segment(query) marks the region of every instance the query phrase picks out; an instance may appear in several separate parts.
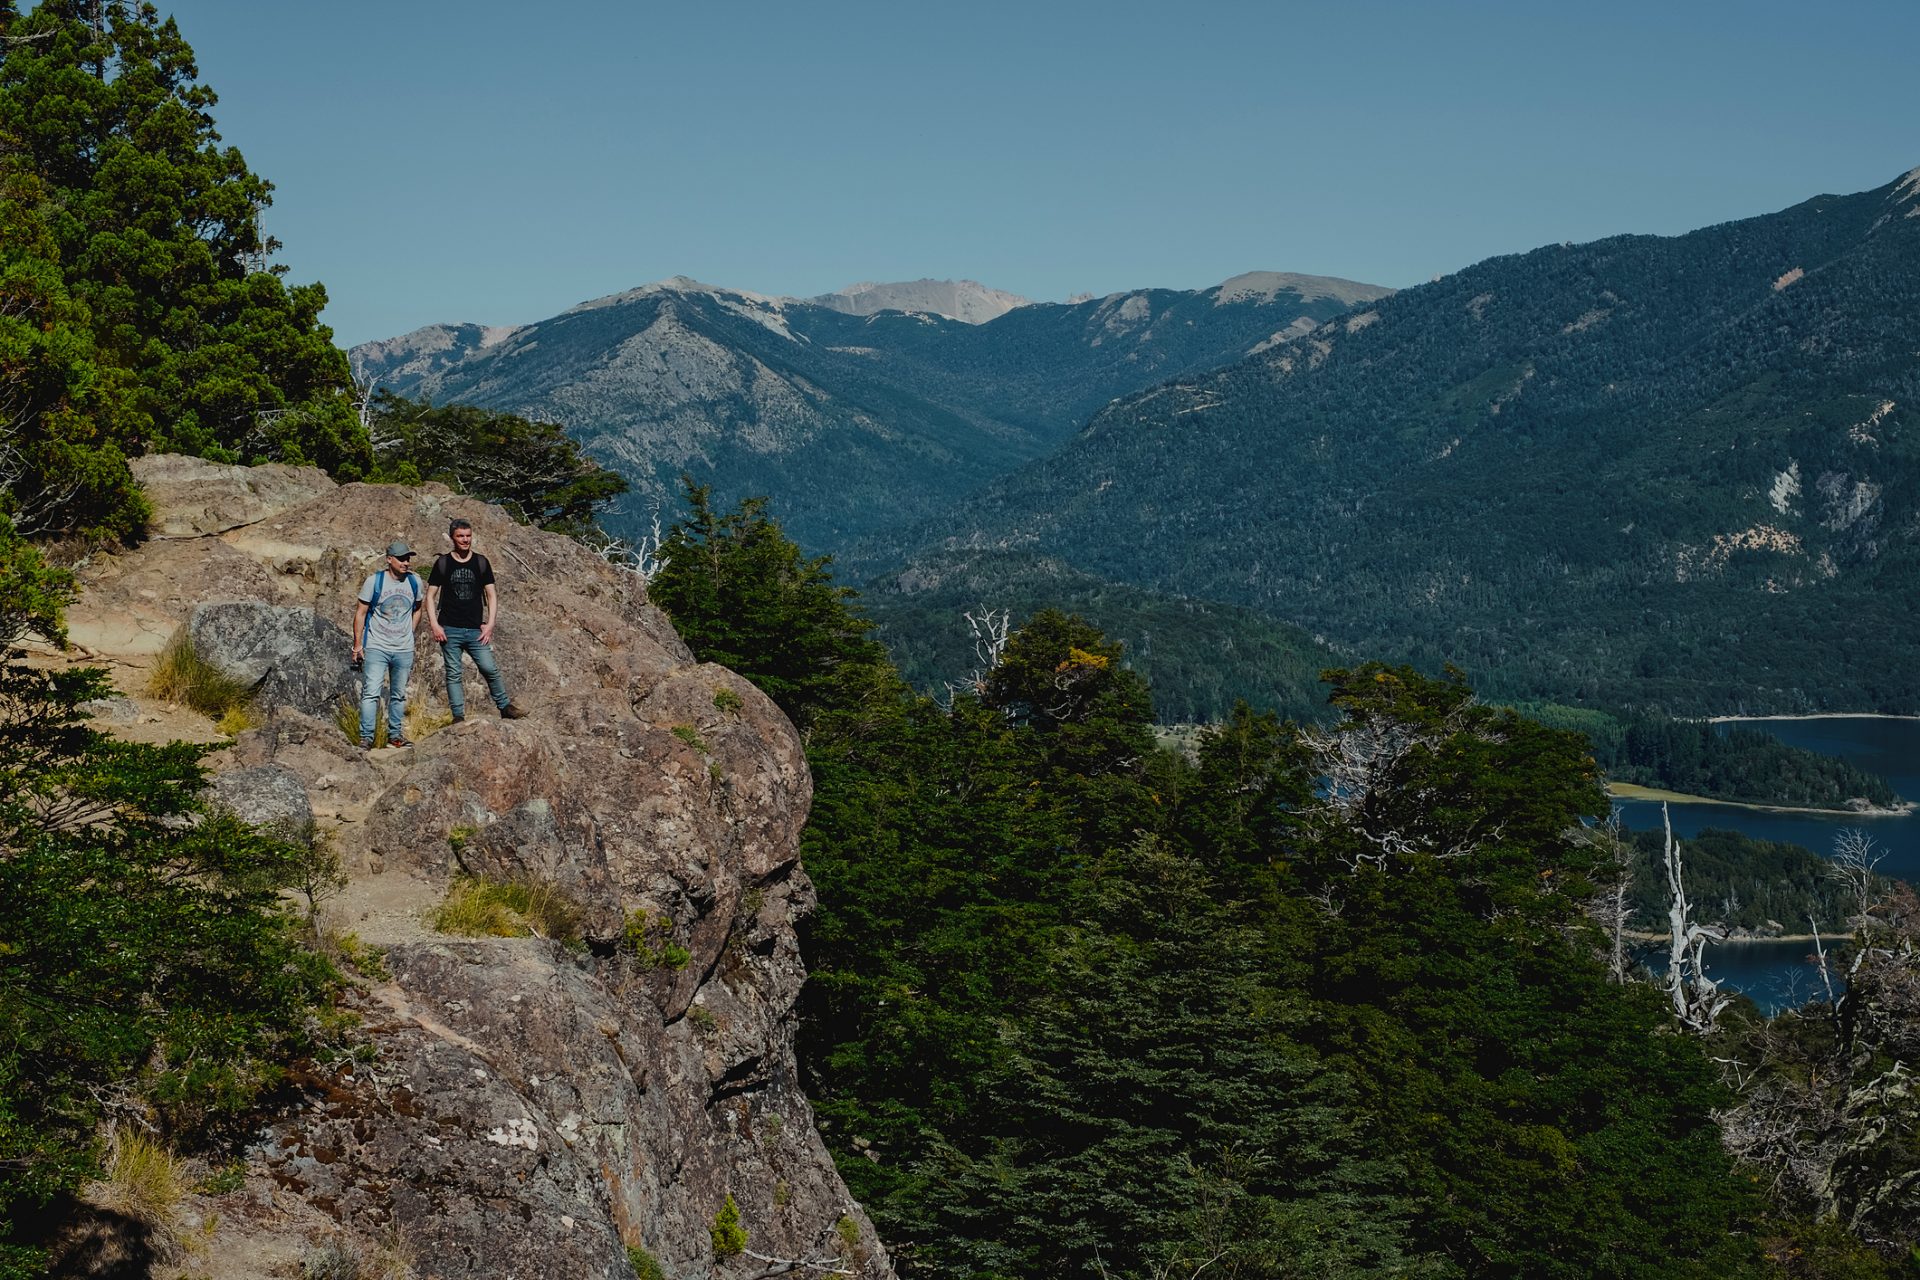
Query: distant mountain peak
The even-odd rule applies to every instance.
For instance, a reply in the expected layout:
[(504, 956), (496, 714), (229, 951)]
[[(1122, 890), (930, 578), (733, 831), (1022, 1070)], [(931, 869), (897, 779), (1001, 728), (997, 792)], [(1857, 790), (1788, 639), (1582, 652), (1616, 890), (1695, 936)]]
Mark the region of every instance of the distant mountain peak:
[(1015, 308), (1031, 304), (1029, 299), (968, 280), (937, 280), (925, 278), (907, 282), (860, 282), (804, 301), (854, 315), (868, 315), (887, 310), (930, 313), (973, 324), (985, 323)]
[(1916, 167), (1905, 174), (1895, 183), (1892, 198), (1895, 202), (1914, 201), (1914, 209), (1909, 211), (1908, 216), (1915, 216), (1920, 210), (1920, 167)]
[(1329, 297), (1346, 305), (1377, 300), (1394, 292), (1389, 288), (1344, 279), (1286, 272), (1252, 271), (1233, 277), (1219, 285), (1215, 302), (1219, 305), (1246, 302), (1270, 303), (1280, 292), (1291, 291), (1298, 294), (1304, 303)]

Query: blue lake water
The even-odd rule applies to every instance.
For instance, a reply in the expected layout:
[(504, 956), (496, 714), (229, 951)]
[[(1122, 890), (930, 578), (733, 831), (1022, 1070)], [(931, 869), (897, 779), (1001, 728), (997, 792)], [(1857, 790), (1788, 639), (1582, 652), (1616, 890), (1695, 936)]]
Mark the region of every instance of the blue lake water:
[[(1779, 813), (1724, 805), (1672, 804), (1670, 808), (1675, 835), (1683, 839), (1709, 827), (1736, 830), (1757, 838), (1799, 844), (1822, 856), (1831, 856), (1835, 834), (1850, 827), (1867, 832), (1885, 857), (1878, 867), (1880, 874), (1920, 884), (1920, 815), (1880, 816)], [(1770, 719), (1741, 722), (1743, 726), (1763, 730), (1790, 744), (1837, 756), (1885, 778), (1904, 799), (1920, 800), (1920, 721), (1860, 716), (1813, 720)], [(1770, 1012), (1802, 1002), (1819, 991), (1819, 976), (1809, 961), (1811, 943), (1729, 942), (1709, 948), (1709, 971), (1718, 980), (1749, 995)], [(1627, 825), (1636, 830), (1661, 827), (1659, 802), (1617, 801)], [(1657, 956), (1664, 968), (1664, 947)]]

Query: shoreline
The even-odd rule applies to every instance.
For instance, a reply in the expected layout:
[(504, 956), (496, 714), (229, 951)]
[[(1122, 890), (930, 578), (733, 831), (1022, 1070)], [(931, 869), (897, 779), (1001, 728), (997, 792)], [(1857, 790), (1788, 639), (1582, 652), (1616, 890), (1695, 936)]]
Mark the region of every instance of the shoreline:
[[(1812, 944), (1817, 941), (1824, 943), (1844, 942), (1853, 938), (1851, 933), (1794, 934), (1729, 936), (1710, 943), (1714, 945), (1753, 943), (1797, 943)], [(1671, 934), (1626, 930), (1621, 934), (1625, 938), (1636, 942), (1655, 943), (1670, 943)]]
[(1772, 813), (1809, 815), (1836, 818), (1887, 818), (1911, 816), (1920, 805), (1913, 801), (1903, 801), (1900, 805), (1890, 808), (1871, 806), (1863, 808), (1826, 808), (1767, 804), (1759, 802), (1727, 800), (1608, 780), (1605, 787), (1610, 798), (1641, 801), (1720, 806)]
[(1707, 723), (1727, 723), (1777, 720), (1790, 721), (1802, 721), (1840, 719), (1870, 719), (1904, 721), (1920, 720), (1920, 715), (1891, 713), (1861, 712), (1829, 712), (1823, 713), (1780, 714), (1774, 715), (1721, 715), (1705, 717)]

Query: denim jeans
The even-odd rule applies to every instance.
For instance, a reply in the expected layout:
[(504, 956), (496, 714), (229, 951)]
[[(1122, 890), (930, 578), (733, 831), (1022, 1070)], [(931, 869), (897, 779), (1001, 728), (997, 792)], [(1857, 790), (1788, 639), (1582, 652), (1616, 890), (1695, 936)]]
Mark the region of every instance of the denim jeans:
[(463, 653), (469, 656), (487, 684), (492, 698), (497, 707), (503, 709), (509, 705), (510, 698), (500, 675), (490, 645), (480, 642), (480, 629), (443, 626), (446, 639), (442, 644), (447, 692), (450, 711), (456, 718), (464, 717), (464, 695), (461, 657)]
[(374, 740), (378, 707), (383, 683), (388, 688), (387, 721), (389, 738), (404, 735), (404, 717), (407, 686), (414, 660), (413, 650), (398, 652), (367, 648), (364, 653), (359, 729), (362, 746), (371, 746)]

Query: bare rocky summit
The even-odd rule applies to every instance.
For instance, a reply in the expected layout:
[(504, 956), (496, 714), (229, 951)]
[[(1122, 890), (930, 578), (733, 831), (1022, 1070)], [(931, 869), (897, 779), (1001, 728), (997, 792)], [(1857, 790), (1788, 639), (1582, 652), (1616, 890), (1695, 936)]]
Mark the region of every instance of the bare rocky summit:
[[(213, 758), (221, 804), (276, 820), (309, 812), (342, 854), (353, 881), (325, 910), (324, 923), (384, 949), (383, 972), (354, 993), (366, 1045), (342, 1063), (302, 1067), (300, 1095), (252, 1146), (247, 1186), (210, 1206), (220, 1217), (195, 1274), (281, 1275), (321, 1231), (400, 1250), (418, 1277), (630, 1277), (629, 1247), (644, 1248), (676, 1278), (773, 1270), (780, 1262), (715, 1263), (708, 1227), (730, 1194), (739, 1205), (752, 1255), (814, 1262), (868, 1278), (892, 1275), (886, 1252), (833, 1169), (796, 1078), (794, 1003), (804, 976), (794, 928), (814, 899), (797, 851), (812, 785), (794, 728), (757, 689), (722, 667), (697, 663), (638, 582), (567, 539), (514, 524), (496, 510), (438, 487), (338, 486), (305, 469), (259, 470), (164, 457), (142, 460), (158, 534), (140, 548), (89, 562), (69, 625), (86, 658), (107, 660), (138, 703), (146, 666), (201, 605), (220, 605), (221, 651), (251, 655), (246, 677), (273, 691), (289, 628), (314, 640), (284, 666), (343, 669), (353, 593), (389, 537), (440, 549), (449, 516), (470, 518), (500, 577), (503, 611), (495, 646), (526, 720), (498, 720), (483, 697), (467, 722), (422, 733), (415, 747), (362, 753), (312, 699), (263, 697), (263, 721)], [(542, 937), (473, 939), (432, 933), (423, 912), (459, 873), (544, 884), (578, 910), (585, 941), (573, 948)], [(431, 727), (445, 706), (436, 648), (424, 642), (411, 686), (421, 725)], [(621, 946), (623, 930), (645, 913), (650, 950)], [(259, 644), (226, 633), (259, 626)]]

